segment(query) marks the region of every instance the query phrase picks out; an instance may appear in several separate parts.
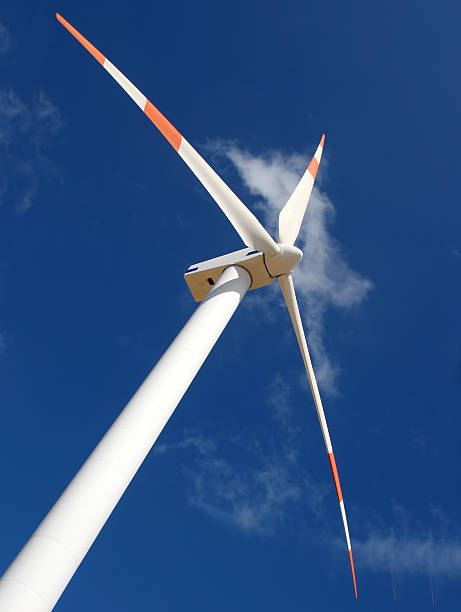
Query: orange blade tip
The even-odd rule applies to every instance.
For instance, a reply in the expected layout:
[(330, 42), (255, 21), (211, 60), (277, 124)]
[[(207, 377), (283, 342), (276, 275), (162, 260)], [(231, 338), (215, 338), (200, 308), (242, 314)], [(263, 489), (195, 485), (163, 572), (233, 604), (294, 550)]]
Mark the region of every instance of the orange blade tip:
[(325, 134), (323, 133), (321, 138), (320, 145), (323, 149), (325, 138)]
[(105, 56), (101, 53), (84, 37), (68, 22), (58, 13), (56, 13), (56, 18), (83, 46), (100, 64), (104, 65), (105, 60)]
[(351, 566), (353, 581), (354, 584), (355, 596), (357, 600), (357, 590), (355, 572), (353, 558), (352, 554), (352, 550), (350, 548), (349, 553)]

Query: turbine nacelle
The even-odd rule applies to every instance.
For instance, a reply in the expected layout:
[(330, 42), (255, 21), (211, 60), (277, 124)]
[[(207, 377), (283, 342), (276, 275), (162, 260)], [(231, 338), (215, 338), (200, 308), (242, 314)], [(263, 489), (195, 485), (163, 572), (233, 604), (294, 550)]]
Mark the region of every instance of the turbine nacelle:
[(186, 282), (195, 300), (199, 302), (205, 298), (211, 289), (218, 281), (225, 269), (235, 265), (243, 268), (247, 271), (251, 278), (251, 283), (248, 290), (253, 290), (271, 284), (275, 278), (271, 276), (265, 264), (265, 258), (264, 254), (249, 247), (208, 260), (193, 264), (189, 267), (184, 276)]
[(251, 278), (250, 290), (258, 289), (273, 282), (275, 278), (289, 273), (299, 263), (303, 256), (302, 250), (290, 244), (279, 244), (280, 250), (277, 255), (269, 255), (247, 248), (191, 265), (183, 276), (195, 300), (199, 302), (205, 298), (212, 287), (219, 279), (225, 269), (231, 266), (239, 266), (244, 268), (249, 274)]

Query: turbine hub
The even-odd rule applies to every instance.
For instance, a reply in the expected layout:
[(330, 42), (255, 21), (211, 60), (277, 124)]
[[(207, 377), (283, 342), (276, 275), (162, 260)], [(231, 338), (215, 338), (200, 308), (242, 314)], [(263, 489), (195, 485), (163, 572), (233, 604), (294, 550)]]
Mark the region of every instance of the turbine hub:
[(279, 243), (280, 251), (277, 255), (269, 255), (265, 254), (264, 258), (266, 267), (269, 273), (272, 277), (276, 277), (290, 273), (292, 269), (298, 265), (303, 256), (302, 250), (290, 244)]

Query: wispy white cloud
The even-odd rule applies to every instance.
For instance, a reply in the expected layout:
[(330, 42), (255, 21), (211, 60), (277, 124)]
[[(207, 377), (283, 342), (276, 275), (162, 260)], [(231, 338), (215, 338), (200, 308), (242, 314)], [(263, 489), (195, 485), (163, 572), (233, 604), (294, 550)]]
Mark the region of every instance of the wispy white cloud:
[(13, 46), (13, 39), (7, 27), (2, 23), (0, 23), (0, 55), (6, 55), (10, 50)]
[(421, 537), (408, 535), (400, 536), (393, 533), (385, 535), (372, 534), (365, 542), (356, 542), (354, 548), (361, 565), (376, 571), (391, 571), (395, 573), (414, 575), (430, 575), (450, 578), (461, 577), (461, 540), (438, 539), (431, 534)]
[(0, 89), (0, 142), (5, 149), (9, 151), (15, 138), (20, 134), (24, 133), (29, 129), (30, 123), (30, 114), (24, 104), (14, 90), (10, 89)]
[[(329, 307), (345, 310), (351, 309), (363, 301), (372, 287), (372, 283), (350, 267), (337, 240), (333, 236), (330, 229), (335, 217), (334, 205), (324, 190), (317, 186), (313, 191), (297, 243), (304, 252), (304, 258), (294, 272), (294, 280), (299, 299), (303, 305), (302, 312), (307, 324), (308, 341), (312, 352), (319, 384), (323, 391), (333, 394), (337, 392), (337, 377), (340, 368), (326, 351), (324, 337), (324, 325), (325, 313)], [(270, 151), (261, 155), (252, 154), (236, 143), (220, 141), (207, 146), (214, 155), (224, 157), (232, 162), (249, 192), (256, 198), (255, 205), (266, 227), (277, 237), (278, 214), (297, 184), (304, 171), (309, 160), (298, 154), (286, 155), (278, 151)], [(276, 292), (267, 292), (266, 299), (272, 300), (271, 306), (282, 303)], [(326, 162), (324, 158), (320, 167), (319, 178), (321, 184)], [(248, 302), (254, 306), (257, 298), (252, 297)]]
[(192, 449), (198, 452), (202, 456), (211, 456), (216, 450), (216, 444), (209, 438), (207, 438), (202, 434), (196, 431), (185, 430), (183, 439), (175, 444), (159, 444), (154, 447), (154, 452), (157, 454), (161, 454), (175, 450), (179, 450)]
[[(48, 144), (61, 128), (63, 123), (60, 112), (43, 91), (39, 92), (30, 103), (26, 103), (14, 89), (0, 88), (0, 205), (8, 205), (18, 214), (23, 215), (34, 205), (42, 182), (58, 175), (57, 166), (50, 161), (46, 153)], [(8, 49), (11, 44), (8, 32), (0, 23), (0, 54)], [(0, 329), (0, 354), (4, 354), (9, 343), (5, 332)]]
[(50, 136), (56, 135), (63, 126), (63, 122), (61, 114), (57, 107), (53, 104), (47, 95), (43, 90), (39, 90), (38, 97), (35, 106), (35, 113), (37, 118), (37, 122), (35, 139), (36, 145), (39, 149), (46, 144)]
[(285, 445), (291, 445), (291, 451), (292, 455), (297, 455), (297, 451), (295, 444), (297, 437), (301, 432), (301, 428), (299, 423), (299, 419), (295, 418), (294, 412), (290, 400), (291, 391), (289, 385), (285, 382), (280, 374), (276, 373), (273, 377), (268, 387), (268, 397), (267, 402), (272, 411), (273, 416), (282, 431)]
[(440, 509), (433, 509), (430, 513), (430, 527), (426, 528), (403, 508), (398, 506), (394, 508), (395, 514), (392, 528), (371, 527), (366, 538), (354, 542), (354, 547), (361, 566), (376, 572), (390, 572), (397, 575), (419, 576), (436, 576), (446, 578), (461, 578), (461, 531), (459, 526), (448, 519)]
[(188, 453), (183, 469), (189, 488), (188, 498), (190, 505), (203, 511), (214, 519), (235, 527), (245, 532), (263, 535), (273, 535), (286, 525), (288, 517), (301, 508), (314, 518), (319, 516), (323, 500), (329, 489), (316, 483), (299, 460), (299, 453), (296, 440), (301, 430), (295, 423), (289, 403), (290, 390), (277, 374), (268, 390), (270, 398), (271, 415), (278, 426), (276, 440), (273, 432), (265, 431), (263, 436), (246, 438), (242, 433), (219, 441), (195, 431), (186, 431), (182, 440), (176, 443), (159, 445), (154, 451), (158, 454), (177, 452)]
[[(196, 430), (186, 430), (180, 442), (157, 445), (153, 451), (160, 455), (174, 453), (184, 460), (178, 462), (187, 483), (189, 504), (212, 518), (249, 535), (254, 534), (264, 537), (286, 536), (290, 534), (290, 525), (296, 524), (295, 537), (309, 535), (310, 545), (329, 546), (336, 559), (343, 559), (345, 545), (336, 504), (326, 504), (326, 497), (334, 495), (334, 489), (331, 482), (317, 483), (304, 467), (302, 450), (304, 432), (291, 405), (289, 387), (277, 373), (267, 389), (267, 402), (270, 409), (268, 426), (249, 435), (241, 433), (220, 440)], [(429, 508), (429, 529), (401, 506), (394, 504), (392, 521), (385, 521), (376, 515), (372, 520), (366, 517), (366, 510), (352, 512), (352, 541), (357, 570), (396, 576), (401, 578), (420, 576), (451, 579), (461, 577), (461, 528), (446, 517), (440, 509)]]
[[(185, 431), (180, 442), (160, 445), (153, 451), (161, 455), (172, 452), (186, 454), (181, 466), (187, 482), (189, 504), (214, 519), (248, 534), (254, 534), (265, 537), (276, 537), (283, 533), (286, 538), (290, 523), (296, 523), (296, 535), (309, 533), (313, 544), (329, 545), (336, 558), (338, 549), (343, 551), (345, 544), (343, 537), (338, 537), (338, 527), (332, 532), (332, 516), (324, 498), (333, 492), (329, 483), (318, 484), (302, 465), (300, 457), (301, 431), (291, 410), (288, 388), (277, 375), (269, 389), (273, 417), (278, 427), (275, 435), (273, 429), (249, 440), (240, 434), (219, 442), (195, 430)], [(430, 513), (430, 528), (426, 529), (401, 506), (395, 506), (392, 526), (384, 527), (382, 519), (379, 526), (368, 524), (368, 534), (361, 537), (356, 528), (366, 523), (364, 516), (356, 524), (353, 534), (353, 548), (357, 569), (403, 577), (429, 576), (449, 579), (461, 577), (461, 529), (449, 521), (441, 511), (432, 509)]]
[(197, 469), (189, 468), (191, 489), (189, 497), (190, 503), (216, 519), (232, 524), (246, 532), (253, 532), (261, 534), (272, 534), (278, 526), (285, 521), (290, 505), (317, 500), (318, 495), (313, 495), (315, 488), (308, 476), (302, 479), (295, 476), (291, 465), (282, 455), (276, 454), (271, 457), (260, 457), (259, 465), (242, 471), (233, 463), (214, 456), (202, 458), (198, 461)]
[(60, 112), (43, 91), (39, 92), (32, 102), (26, 104), (16, 91), (9, 89), (0, 89), (0, 203), (9, 202), (18, 213), (23, 214), (33, 206), (38, 192), (41, 180), (57, 175), (57, 167), (47, 158), (46, 149), (50, 141), (61, 128), (63, 123)]

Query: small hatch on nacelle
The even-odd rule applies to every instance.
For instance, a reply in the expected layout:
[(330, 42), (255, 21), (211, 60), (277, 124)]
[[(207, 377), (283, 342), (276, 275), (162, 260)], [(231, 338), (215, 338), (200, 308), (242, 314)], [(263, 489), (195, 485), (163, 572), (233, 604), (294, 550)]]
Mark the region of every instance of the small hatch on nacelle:
[(247, 270), (251, 277), (251, 284), (249, 288), (251, 290), (270, 284), (274, 279), (269, 274), (265, 264), (264, 255), (260, 252), (250, 248), (247, 248), (234, 252), (190, 266), (184, 277), (195, 300), (198, 302), (202, 301), (207, 295), (211, 288), (218, 280), (225, 269), (231, 266), (236, 265), (240, 266)]

